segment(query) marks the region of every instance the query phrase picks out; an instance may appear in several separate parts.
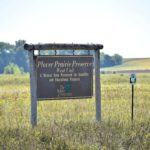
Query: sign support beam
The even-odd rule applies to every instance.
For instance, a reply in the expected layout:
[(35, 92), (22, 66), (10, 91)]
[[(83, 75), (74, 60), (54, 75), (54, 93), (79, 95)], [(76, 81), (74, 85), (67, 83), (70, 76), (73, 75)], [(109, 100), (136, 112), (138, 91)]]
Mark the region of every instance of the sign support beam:
[(101, 93), (100, 78), (100, 54), (99, 49), (96, 49), (95, 52), (95, 91), (96, 105), (96, 119), (97, 121), (101, 121)]
[(99, 44), (72, 44), (74, 43), (70, 44), (66, 44), (60, 43), (62, 44), (58, 43), (60, 44), (50, 43), (48, 44), (33, 44), (35, 45), (29, 44), (25, 44), (24, 47), (25, 49), (30, 51), (33, 50), (71, 50), (69, 49), (76, 50), (87, 50), (102, 49), (103, 47), (103, 45)]
[(30, 83), (31, 99), (31, 121), (32, 127), (36, 126), (37, 124), (37, 81), (36, 77), (37, 79), (36, 74), (36, 60), (34, 55), (34, 51), (28, 51), (29, 56), (30, 70)]

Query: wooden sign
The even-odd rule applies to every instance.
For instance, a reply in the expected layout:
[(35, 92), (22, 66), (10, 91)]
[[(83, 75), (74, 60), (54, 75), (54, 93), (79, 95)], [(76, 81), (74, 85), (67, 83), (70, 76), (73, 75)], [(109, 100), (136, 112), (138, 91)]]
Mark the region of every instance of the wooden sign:
[(38, 56), (36, 60), (37, 78), (37, 96), (38, 100), (43, 100), (60, 99), (85, 98), (92, 97), (93, 95), (93, 56), (74, 56), (70, 55), (72, 56)]
[[(28, 50), (29, 57), (30, 73), (30, 80), (31, 102), (31, 123), (33, 127), (37, 125), (37, 100), (56, 99), (67, 99), (78, 98), (78, 99), (91, 97), (93, 94), (93, 65), (94, 67), (95, 73), (94, 79), (95, 77), (95, 90), (96, 116), (96, 120), (99, 121), (101, 120), (101, 95), (100, 72), (100, 54), (99, 50), (103, 48), (103, 45), (99, 44), (73, 44), (50, 43), (46, 44), (25, 44), (24, 49)], [(94, 64), (93, 61), (93, 56), (85, 56), (81, 55), (77, 56), (62, 56), (58, 55), (54, 56), (39, 56), (39, 53), (34, 53), (34, 50), (44, 51), (45, 50), (94, 50)]]

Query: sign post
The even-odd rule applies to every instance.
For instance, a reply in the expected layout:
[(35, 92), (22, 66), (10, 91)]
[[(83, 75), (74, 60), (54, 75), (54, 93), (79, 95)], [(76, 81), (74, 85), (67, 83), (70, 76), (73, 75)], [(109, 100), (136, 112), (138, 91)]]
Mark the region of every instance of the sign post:
[(98, 49), (96, 50), (95, 51), (95, 90), (96, 104), (96, 119), (97, 121), (101, 121), (101, 94), (100, 79), (100, 56), (99, 49)]
[(135, 74), (131, 74), (130, 78), (130, 82), (132, 86), (132, 97), (131, 110), (131, 119), (133, 122), (134, 114), (134, 85), (136, 82), (136, 75)]
[(37, 125), (37, 80), (36, 76), (37, 78), (36, 71), (36, 60), (34, 55), (34, 51), (28, 51), (29, 58), (30, 74), (30, 85), (31, 97), (30, 95), (31, 99), (31, 119), (30, 117), (32, 126), (33, 127)]

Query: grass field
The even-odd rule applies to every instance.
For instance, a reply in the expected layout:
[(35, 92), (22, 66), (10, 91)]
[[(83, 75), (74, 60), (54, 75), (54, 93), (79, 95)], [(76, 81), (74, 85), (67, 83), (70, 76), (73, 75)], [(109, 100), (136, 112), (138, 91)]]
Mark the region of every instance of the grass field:
[(150, 58), (132, 58), (128, 59), (124, 59), (124, 61), (122, 65), (115, 66), (113, 67), (108, 67), (101, 70), (106, 70), (104, 71), (109, 70), (111, 71), (112, 70), (116, 71), (117, 70), (150, 70)]
[(135, 98), (134, 121), (131, 121), (131, 86), (129, 83), (129, 74), (123, 75), (115, 74), (109, 75), (105, 74), (101, 75), (102, 107), (102, 122), (95, 122), (95, 102), (94, 98), (85, 100), (43, 101), (38, 102), (38, 125), (33, 129), (31, 128), (30, 121), (30, 102), (29, 79), (29, 75), (17, 76), (13, 76), (1, 75), (0, 78), (0, 150), (77, 150), (75, 149), (84, 150), (100, 150), (98, 149), (107, 150), (150, 150), (150, 74), (137, 74), (137, 82), (135, 86)]

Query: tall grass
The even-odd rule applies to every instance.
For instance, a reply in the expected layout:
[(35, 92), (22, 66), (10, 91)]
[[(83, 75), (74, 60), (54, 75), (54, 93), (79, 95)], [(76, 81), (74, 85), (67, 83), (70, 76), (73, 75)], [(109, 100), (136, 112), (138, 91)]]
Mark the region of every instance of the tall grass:
[(129, 149), (146, 150), (150, 150), (150, 78), (150, 74), (139, 74), (137, 77), (137, 82), (135, 86), (135, 98), (134, 121), (131, 121), (131, 86), (129, 83), (129, 75), (101, 75), (102, 99), (102, 122), (95, 122), (95, 102), (94, 98), (85, 100), (69, 100), (61, 101), (63, 100), (51, 101), (38, 101), (38, 125), (33, 130), (30, 124), (30, 102), (29, 79), (29, 75), (19, 76), (11, 76), (1, 75), (0, 78), (0, 149), (5, 150), (21, 150), (56, 150), (74, 150), (79, 149), (84, 150), (98, 150), (100, 149), (105, 150), (109, 149), (113, 150), (125, 150)]

